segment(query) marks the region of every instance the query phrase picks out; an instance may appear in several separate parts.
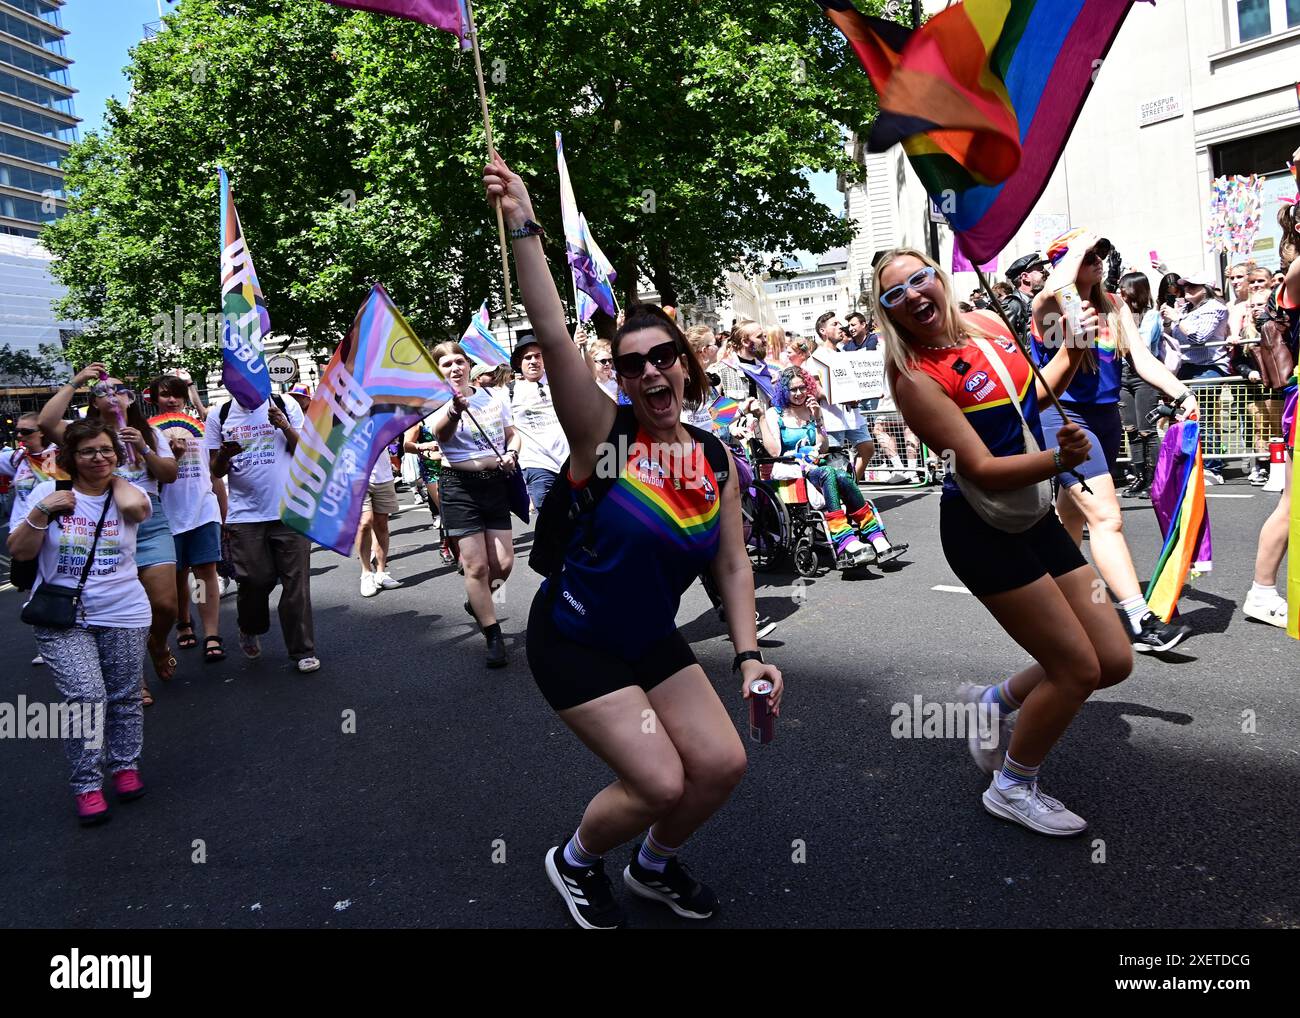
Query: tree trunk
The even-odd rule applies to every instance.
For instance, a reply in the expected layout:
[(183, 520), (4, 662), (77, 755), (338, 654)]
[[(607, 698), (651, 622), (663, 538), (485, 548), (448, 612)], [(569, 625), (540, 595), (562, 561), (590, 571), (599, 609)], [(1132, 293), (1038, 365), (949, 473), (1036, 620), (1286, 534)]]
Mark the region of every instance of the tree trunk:
[(670, 243), (667, 238), (662, 238), (655, 247), (652, 259), (652, 278), (660, 297), (661, 305), (676, 306), (678, 302), (678, 295), (671, 268), (671, 260)]

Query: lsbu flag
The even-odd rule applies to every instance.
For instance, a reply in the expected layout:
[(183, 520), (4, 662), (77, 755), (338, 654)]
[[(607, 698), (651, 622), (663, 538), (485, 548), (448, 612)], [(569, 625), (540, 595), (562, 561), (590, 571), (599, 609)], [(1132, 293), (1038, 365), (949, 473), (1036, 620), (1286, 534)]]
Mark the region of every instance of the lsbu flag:
[(305, 414), (306, 420), (295, 449), (279, 516), (287, 525), (338, 553), (350, 556), (371, 471), (391, 441), (449, 400), (454, 394), (433, 359), (380, 285), (376, 285), (332, 358)]
[(226, 172), (219, 168), (220, 185), (222, 314), (223, 318), (222, 384), (243, 408), (253, 410), (270, 398), (271, 384), (263, 352), (265, 338), (270, 330), (270, 320), (246, 243)]

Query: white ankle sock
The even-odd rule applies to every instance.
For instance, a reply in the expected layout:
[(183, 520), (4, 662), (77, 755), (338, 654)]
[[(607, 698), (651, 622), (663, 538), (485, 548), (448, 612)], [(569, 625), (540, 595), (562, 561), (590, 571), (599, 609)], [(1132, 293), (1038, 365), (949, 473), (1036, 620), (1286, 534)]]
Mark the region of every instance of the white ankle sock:
[(1139, 595), (1132, 598), (1120, 601), (1119, 606), (1125, 613), (1135, 635), (1141, 632), (1141, 620), (1150, 610), (1144, 597)]

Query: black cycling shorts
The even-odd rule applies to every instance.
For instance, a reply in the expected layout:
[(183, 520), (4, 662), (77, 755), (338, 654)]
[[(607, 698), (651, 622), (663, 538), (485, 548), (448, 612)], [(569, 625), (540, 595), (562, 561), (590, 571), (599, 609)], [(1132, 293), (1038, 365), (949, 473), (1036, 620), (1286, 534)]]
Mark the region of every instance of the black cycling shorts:
[(979, 517), (962, 496), (947, 496), (940, 502), (940, 537), (943, 550), (951, 570), (975, 596), (990, 596), (1023, 587), (1046, 575), (1060, 577), (1088, 563), (1051, 507), (1035, 525), (1021, 533), (1008, 533), (992, 526)]
[(529, 615), (526, 639), (527, 658), (535, 681), (543, 696), (554, 710), (560, 711), (583, 704), (620, 689), (636, 686), (647, 692), (678, 672), (698, 662), (689, 644), (677, 629), (630, 661), (603, 649), (569, 640), (556, 629), (551, 617), (553, 605), (543, 589), (535, 595)]

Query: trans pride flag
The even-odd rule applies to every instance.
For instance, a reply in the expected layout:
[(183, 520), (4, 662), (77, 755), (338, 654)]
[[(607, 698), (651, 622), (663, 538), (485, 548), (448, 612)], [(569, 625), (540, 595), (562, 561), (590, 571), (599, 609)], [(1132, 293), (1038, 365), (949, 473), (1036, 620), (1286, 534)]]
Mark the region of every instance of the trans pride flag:
[(1161, 553), (1146, 591), (1146, 599), (1152, 612), (1168, 623), (1173, 616), (1189, 571), (1208, 572), (1212, 566), (1212, 548), (1199, 435), (1200, 424), (1191, 419), (1171, 425), (1163, 439), (1151, 489), (1152, 503), (1165, 538)]
[(453, 397), (453, 389), (380, 284), (375, 286), (330, 362), (306, 412), (306, 420), (295, 449), (280, 510), (281, 521), (325, 547), (350, 556), (372, 468), (391, 441)]
[(565, 159), (561, 133), (557, 131), (555, 137), (560, 186), (561, 209), (566, 245), (566, 257), (572, 272), (576, 290), (589, 296), (596, 306), (612, 317), (618, 314), (611, 283), (616, 277), (612, 267), (591, 241), (585, 222), (578, 210)]
[(222, 167), (219, 171), (220, 186), (222, 311), (223, 319), (222, 384), (243, 408), (253, 410), (269, 399), (272, 390), (263, 352), (265, 336), (270, 332), (269, 315), (245, 241), (226, 172)]
[(452, 33), (464, 41), (469, 35), (469, 25), (467, 11), (463, 0), (325, 0), (335, 5), (403, 18), (431, 25)]
[(915, 31), (891, 21), (862, 15), (849, 0), (818, 0), (830, 20), (847, 38), (878, 92), (880, 111), (868, 139), (868, 151), (883, 151), (900, 142), (927, 191), (941, 205), (968, 258), (977, 264), (989, 260), (1009, 242), (1042, 194), (1090, 90), (1096, 72), (1135, 0), (966, 0), (944, 9)]
[(479, 311), (475, 314), (460, 341), (461, 346), (476, 364), (484, 364), (493, 367), (510, 362), (510, 356), (497, 343), (489, 327), (490, 317), (486, 301), (484, 301)]
[[(609, 290), (611, 300), (614, 300), (611, 283), (617, 278), (614, 268), (600, 249), (591, 233), (584, 214), (579, 213), (579, 224), (584, 243), (591, 256), (592, 264), (598, 279), (602, 286)], [(576, 288), (576, 278), (575, 287), (577, 291), (577, 307), (579, 321), (585, 323), (590, 321), (598, 307), (597, 303), (583, 291)]]

